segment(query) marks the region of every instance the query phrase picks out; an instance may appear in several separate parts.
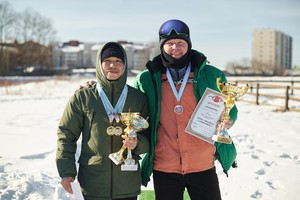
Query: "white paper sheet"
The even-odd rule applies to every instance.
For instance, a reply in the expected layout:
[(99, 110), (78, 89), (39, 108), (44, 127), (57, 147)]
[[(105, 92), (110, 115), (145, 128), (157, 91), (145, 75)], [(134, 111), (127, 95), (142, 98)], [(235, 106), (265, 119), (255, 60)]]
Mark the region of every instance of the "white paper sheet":
[(188, 133), (196, 137), (206, 141), (212, 144), (215, 142), (212, 138), (215, 133), (216, 133), (217, 129), (217, 124), (224, 108), (224, 102), (226, 98), (226, 96), (216, 91), (209, 88), (206, 88), (206, 89), (202, 97), (198, 103), (191, 117), (185, 130)]
[(73, 191), (73, 195), (75, 196), (76, 200), (84, 200), (84, 198), (82, 194), (81, 189), (79, 182), (71, 182), (71, 186)]

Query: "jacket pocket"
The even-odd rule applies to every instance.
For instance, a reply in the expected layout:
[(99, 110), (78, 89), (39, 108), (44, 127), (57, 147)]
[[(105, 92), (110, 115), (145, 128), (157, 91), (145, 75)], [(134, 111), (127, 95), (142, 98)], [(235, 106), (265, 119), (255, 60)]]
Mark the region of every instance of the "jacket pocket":
[(78, 163), (82, 164), (83, 165), (101, 165), (102, 163), (102, 158), (103, 160), (102, 156), (98, 155), (91, 156), (87, 156), (81, 155), (78, 161)]

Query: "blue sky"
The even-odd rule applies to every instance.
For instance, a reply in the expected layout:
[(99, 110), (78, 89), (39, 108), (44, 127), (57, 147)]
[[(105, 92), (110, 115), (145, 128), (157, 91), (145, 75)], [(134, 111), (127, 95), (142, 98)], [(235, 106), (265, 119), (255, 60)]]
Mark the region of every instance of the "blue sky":
[(101, 42), (122, 40), (126, 40), (134, 42), (158, 42), (158, 30), (161, 24), (167, 20), (175, 18), (180, 19), (186, 22), (190, 28), (192, 44), (194, 49), (202, 52), (206, 55), (213, 65), (222, 68), (229, 62), (236, 61), (240, 61), (245, 58), (251, 59), (251, 52), (252, 34), (254, 30), (268, 28), (275, 29), (293, 37), (293, 66), (296, 65), (300, 67), (300, 0), (211, 0), (207, 1), (199, 0), (175, 0), (171, 1), (159, 0), (108, 0), (104, 1), (98, 0), (53, 0), (49, 1), (33, 0), (9, 0), (9, 2), (15, 10), (19, 12), (29, 8), (52, 20), (54, 26), (57, 31), (57, 37), (60, 41), (77, 40), (84, 42)]

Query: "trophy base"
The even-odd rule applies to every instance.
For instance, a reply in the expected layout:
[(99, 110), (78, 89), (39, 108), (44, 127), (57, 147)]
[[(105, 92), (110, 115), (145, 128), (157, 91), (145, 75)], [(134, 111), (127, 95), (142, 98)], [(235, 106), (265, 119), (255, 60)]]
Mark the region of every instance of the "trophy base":
[(108, 156), (116, 165), (121, 165), (119, 164), (123, 163), (123, 158), (122, 160), (118, 160), (113, 156), (115, 155), (111, 154)]
[(232, 139), (229, 137), (227, 138), (215, 135), (212, 137), (213, 140), (220, 143), (231, 144), (232, 143)]
[(123, 164), (122, 166), (121, 164), (121, 171), (137, 171), (138, 169), (138, 164), (128, 165)]

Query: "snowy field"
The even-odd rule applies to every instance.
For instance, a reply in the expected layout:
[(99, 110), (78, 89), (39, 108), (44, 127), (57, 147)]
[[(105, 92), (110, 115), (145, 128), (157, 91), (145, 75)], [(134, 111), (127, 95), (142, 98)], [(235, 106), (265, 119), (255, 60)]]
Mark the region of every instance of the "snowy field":
[[(60, 179), (56, 170), (55, 162), (56, 136), (57, 126), (65, 106), (69, 98), (79, 85), (92, 78), (83, 78), (61, 79), (54, 78), (43, 81), (32, 82), (9, 86), (0, 87), (0, 178), (0, 200), (20, 199), (34, 200), (57, 199), (54, 194), (56, 187), (59, 188)], [(219, 165), (217, 167), (223, 200), (251, 200), (255, 199), (266, 200), (294, 200), (299, 199), (300, 171), (300, 112), (274, 112), (274, 107), (266, 106), (259, 106), (238, 100), (239, 118), (235, 125), (230, 131), (238, 151), (238, 168), (230, 170), (228, 178), (223, 174)], [(141, 189), (153, 189), (152, 184), (147, 187)], [(133, 82), (131, 77), (129, 83)]]

